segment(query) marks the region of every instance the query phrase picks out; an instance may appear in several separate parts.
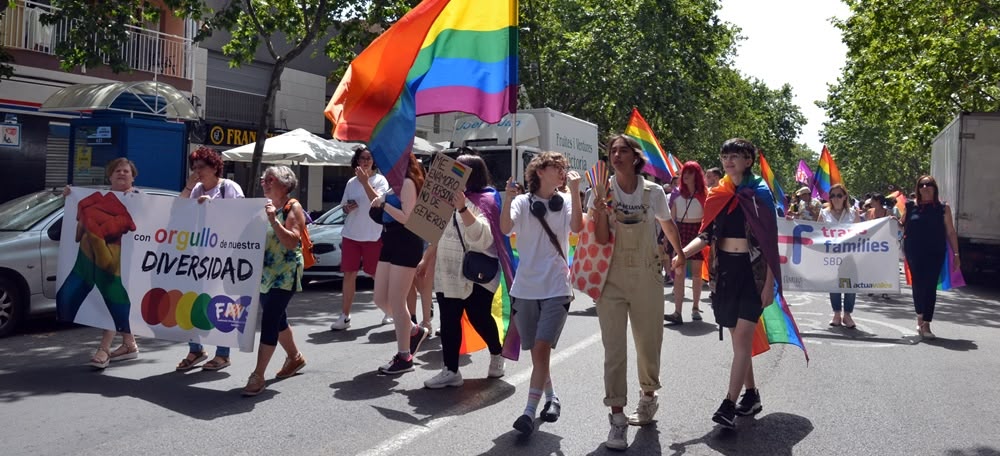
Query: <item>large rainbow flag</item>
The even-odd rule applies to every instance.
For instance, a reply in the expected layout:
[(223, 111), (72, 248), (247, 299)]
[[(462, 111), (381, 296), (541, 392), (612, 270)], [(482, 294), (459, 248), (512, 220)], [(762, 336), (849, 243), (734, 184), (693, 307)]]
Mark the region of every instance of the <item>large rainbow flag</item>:
[[(940, 291), (948, 291), (953, 289), (966, 286), (964, 276), (959, 268), (954, 268), (954, 252), (950, 245), (946, 240), (945, 244), (946, 248), (945, 261), (943, 262), (942, 269), (939, 274), (936, 289)], [(904, 269), (906, 284), (912, 286), (912, 274), (908, 262), (904, 261)]]
[(668, 155), (661, 146), (651, 128), (635, 107), (633, 109), (629, 122), (624, 133), (634, 138), (639, 142), (647, 161), (643, 171), (667, 183), (679, 169), (676, 165), (676, 158), (672, 163)]
[(405, 176), (416, 127), (416, 116), (455, 111), (473, 114), (488, 122), (498, 122), (506, 114), (516, 110), (518, 38), (518, 0), (424, 0), (369, 45), (350, 65), (324, 112), (333, 125), (333, 135), (340, 140), (367, 141), (377, 165), (386, 175), (391, 187), (398, 191)]
[(828, 147), (824, 144), (817, 169), (814, 175), (815, 188), (823, 199), (829, 199), (828, 193), (832, 185), (843, 183), (839, 170), (834, 161)]
[(764, 180), (770, 189), (775, 200), (776, 207), (780, 208), (784, 213), (785, 209), (785, 194), (777, 180), (762, 151), (759, 152), (761, 174)]

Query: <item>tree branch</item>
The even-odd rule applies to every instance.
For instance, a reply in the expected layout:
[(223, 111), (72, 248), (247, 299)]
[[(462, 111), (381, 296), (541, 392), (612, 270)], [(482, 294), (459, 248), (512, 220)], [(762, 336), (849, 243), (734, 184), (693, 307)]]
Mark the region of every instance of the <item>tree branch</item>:
[(328, 0), (320, 0), (317, 6), (315, 15), (313, 19), (313, 23), (308, 26), (306, 34), (298, 44), (284, 56), (284, 60), (289, 61), (295, 58), (303, 52), (307, 46), (313, 42), (321, 25), (327, 21), (322, 20), (326, 14)]
[(245, 0), (247, 11), (254, 25), (265, 44), (268, 51), (276, 63), (280, 58), (276, 51), (270, 38), (270, 34), (267, 33), (260, 22), (255, 9), (252, 4), (253, 0)]

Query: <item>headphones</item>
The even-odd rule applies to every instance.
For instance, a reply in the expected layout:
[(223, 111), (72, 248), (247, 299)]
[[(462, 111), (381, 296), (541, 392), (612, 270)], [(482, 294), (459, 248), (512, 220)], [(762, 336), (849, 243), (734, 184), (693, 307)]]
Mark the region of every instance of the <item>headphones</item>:
[(547, 207), (542, 201), (534, 201), (534, 195), (533, 193), (529, 195), (530, 212), (537, 217), (542, 218), (546, 215), (547, 211), (558, 212), (563, 210), (564, 200), (559, 193), (554, 193), (550, 200), (549, 199)]

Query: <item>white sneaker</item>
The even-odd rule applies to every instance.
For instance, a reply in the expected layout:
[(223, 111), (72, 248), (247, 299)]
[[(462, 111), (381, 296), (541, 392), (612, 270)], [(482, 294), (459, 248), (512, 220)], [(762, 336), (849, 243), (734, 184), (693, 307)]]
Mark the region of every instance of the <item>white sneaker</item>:
[(350, 319), (347, 315), (341, 314), (339, 318), (331, 324), (330, 329), (333, 330), (345, 330), (351, 327)]
[(624, 413), (618, 413), (616, 414), (609, 414), (609, 422), (611, 426), (606, 443), (606, 447), (613, 450), (623, 451), (628, 448), (628, 422)]
[(642, 394), (635, 412), (628, 416), (628, 424), (636, 426), (640, 426), (648, 424), (654, 421), (654, 416), (658, 409), (658, 395), (654, 394), (653, 396), (649, 396)]
[(420, 326), (427, 330), (428, 336), (426, 337), (431, 338), (434, 334), (433, 327), (431, 322), (421, 322)]
[(448, 386), (459, 387), (463, 385), (464, 381), (460, 373), (461, 372), (453, 372), (446, 368), (444, 368), (438, 374), (424, 382), (425, 387), (429, 389), (440, 389)]
[(499, 378), (505, 376), (505, 361), (502, 355), (491, 355), (491, 359), (490, 364), (488, 371), (488, 378)]
[(394, 323), (394, 319), (390, 316), (388, 314), (384, 314), (384, 316), (380, 323), (383, 325), (390, 324)]

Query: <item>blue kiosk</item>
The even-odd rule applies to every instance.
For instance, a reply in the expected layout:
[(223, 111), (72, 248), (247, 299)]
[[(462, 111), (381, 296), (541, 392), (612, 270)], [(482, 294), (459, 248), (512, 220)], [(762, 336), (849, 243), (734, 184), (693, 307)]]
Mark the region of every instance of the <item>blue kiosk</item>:
[(183, 94), (170, 85), (153, 81), (95, 84), (78, 84), (61, 89), (47, 99), (39, 110), (46, 111), (75, 111), (91, 115), (70, 120), (69, 183), (77, 186), (106, 184), (105, 165), (115, 158), (126, 157), (135, 163), (138, 171), (135, 186), (178, 190), (182, 189), (187, 175), (185, 165), (188, 148), (188, 133), (184, 120), (198, 120), (197, 112)]

